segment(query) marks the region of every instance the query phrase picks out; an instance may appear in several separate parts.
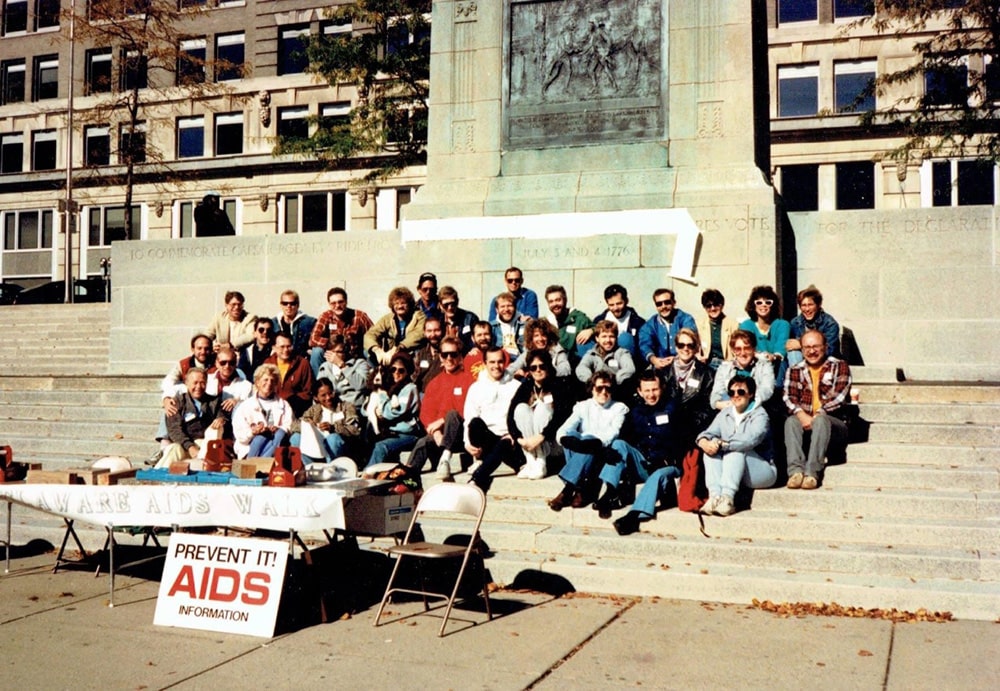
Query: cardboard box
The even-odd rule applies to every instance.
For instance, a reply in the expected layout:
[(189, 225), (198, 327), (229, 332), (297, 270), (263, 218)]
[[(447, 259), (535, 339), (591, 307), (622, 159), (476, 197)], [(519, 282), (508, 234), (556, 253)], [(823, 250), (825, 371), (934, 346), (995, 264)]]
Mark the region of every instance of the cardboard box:
[(384, 496), (364, 495), (344, 500), (344, 508), (346, 531), (350, 533), (377, 536), (384, 536), (405, 533), (412, 519), (414, 508), (414, 493), (392, 494)]
[(105, 468), (79, 467), (81, 468), (71, 468), (67, 470), (77, 476), (78, 480), (88, 485), (104, 484), (108, 484), (107, 481), (101, 483), (101, 477), (107, 477), (110, 473), (109, 469)]
[(67, 470), (52, 470), (30, 469), (27, 474), (26, 482), (33, 484), (83, 484), (83, 481), (75, 472)]
[(138, 466), (124, 470), (115, 472), (110, 472), (105, 475), (99, 475), (97, 478), (97, 485), (118, 485), (122, 480), (134, 478), (139, 470)]
[(256, 477), (259, 472), (268, 475), (274, 462), (274, 458), (258, 457), (252, 457), (239, 460), (233, 462), (232, 470), (232, 474), (239, 478), (248, 479), (252, 479)]

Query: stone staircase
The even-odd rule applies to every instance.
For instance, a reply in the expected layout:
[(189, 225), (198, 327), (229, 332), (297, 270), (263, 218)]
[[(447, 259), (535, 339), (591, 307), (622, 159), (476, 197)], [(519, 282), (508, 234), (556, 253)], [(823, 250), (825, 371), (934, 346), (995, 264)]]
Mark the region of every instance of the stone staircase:
[[(834, 602), (854, 606), (948, 611), (961, 618), (997, 620), (1000, 609), (1000, 385), (869, 384), (860, 370), (861, 417), (871, 423), (868, 442), (850, 446), (847, 463), (829, 467), (824, 486), (812, 492), (776, 489), (756, 491), (752, 509), (727, 518), (706, 517), (703, 536), (697, 516), (670, 509), (642, 526), (641, 533), (622, 538), (591, 509), (550, 511), (544, 502), (562, 486), (556, 477), (533, 483), (507, 475), (497, 478), (492, 490), (482, 535), (493, 553), (487, 564), (495, 581), (506, 584), (561, 577), (576, 590), (745, 603), (753, 599), (795, 602)], [(107, 305), (0, 307), (0, 325), (4, 326), (7, 376), (0, 378), (0, 442), (12, 445), (17, 459), (39, 461), (49, 468), (79, 466), (107, 454), (123, 455), (140, 464), (152, 451), (159, 406), (158, 377), (107, 376)], [(41, 537), (56, 542), (61, 536), (58, 520), (18, 507), (15, 537)], [(456, 528), (445, 520), (433, 520), (423, 526), (430, 539), (444, 538)], [(46, 323), (42, 332), (29, 325)]]

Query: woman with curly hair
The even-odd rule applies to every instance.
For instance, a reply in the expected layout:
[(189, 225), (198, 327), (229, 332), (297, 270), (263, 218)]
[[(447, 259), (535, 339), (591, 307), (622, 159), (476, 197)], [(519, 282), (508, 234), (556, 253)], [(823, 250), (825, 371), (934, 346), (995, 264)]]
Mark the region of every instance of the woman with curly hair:
[(559, 336), (557, 331), (551, 323), (543, 319), (532, 319), (526, 324), (524, 336), (524, 351), (506, 370), (507, 377), (528, 378), (527, 359), (532, 350), (545, 350), (550, 354), (556, 377), (568, 377), (573, 373), (567, 353), (559, 342)]
[(382, 388), (372, 392), (368, 408), (369, 415), (368, 420), (372, 437), (375, 441), (368, 465), (398, 461), (400, 452), (412, 449), (422, 434), (421, 424), (419, 419), (420, 395), (412, 379), (415, 368), (412, 358), (404, 352), (398, 352), (392, 356), (387, 367), (382, 372)]
[(753, 288), (745, 307), (748, 318), (741, 323), (739, 328), (753, 333), (757, 340), (757, 354), (771, 362), (777, 372), (786, 354), (786, 344), (790, 335), (790, 323), (780, 317), (781, 309), (779, 297), (773, 288), (767, 285), (758, 285)]
[(405, 287), (395, 287), (389, 294), (387, 302), (390, 312), (382, 317), (364, 334), (364, 349), (373, 363), (379, 365), (389, 364), (393, 356), (398, 352), (412, 352), (420, 347), (423, 337), (424, 324), (425, 318), (424, 313), (416, 308), (416, 302), (412, 291)]

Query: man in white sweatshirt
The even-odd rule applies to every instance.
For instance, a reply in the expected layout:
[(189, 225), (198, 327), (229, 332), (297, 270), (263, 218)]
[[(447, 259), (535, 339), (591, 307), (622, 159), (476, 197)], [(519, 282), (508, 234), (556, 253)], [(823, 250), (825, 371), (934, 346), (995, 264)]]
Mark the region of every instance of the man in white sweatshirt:
[(506, 359), (504, 352), (500, 347), (495, 346), (488, 349), (485, 356), (485, 368), (469, 389), (465, 402), (463, 418), (467, 421), (464, 434), (466, 451), (476, 460), (470, 468), (470, 481), (486, 492), (492, 484), (492, 474), (503, 461), (515, 468), (524, 462), (524, 454), (515, 451), (515, 445), (508, 431), (508, 412), (512, 398), (521, 384), (516, 380), (502, 381)]

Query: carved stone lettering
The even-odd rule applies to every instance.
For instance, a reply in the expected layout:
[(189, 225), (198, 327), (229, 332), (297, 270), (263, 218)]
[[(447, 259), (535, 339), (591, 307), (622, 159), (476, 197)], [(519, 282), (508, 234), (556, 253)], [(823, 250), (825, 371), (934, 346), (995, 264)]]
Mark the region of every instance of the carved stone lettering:
[(478, 17), (478, 6), (476, 1), (461, 1), (456, 3), (455, 8), (455, 19), (456, 23), (461, 22), (477, 21)]
[(535, 1), (511, 0), (507, 65), (509, 85), (506, 113), (507, 146), (532, 148), (616, 141), (660, 140), (665, 137), (666, 119), (661, 85), (665, 59), (664, 28), (661, 0), (547, 0)]
[(722, 117), (722, 107), (723, 105), (721, 101), (712, 101), (698, 103), (697, 137), (701, 139), (712, 138), (718, 138), (723, 136)]

